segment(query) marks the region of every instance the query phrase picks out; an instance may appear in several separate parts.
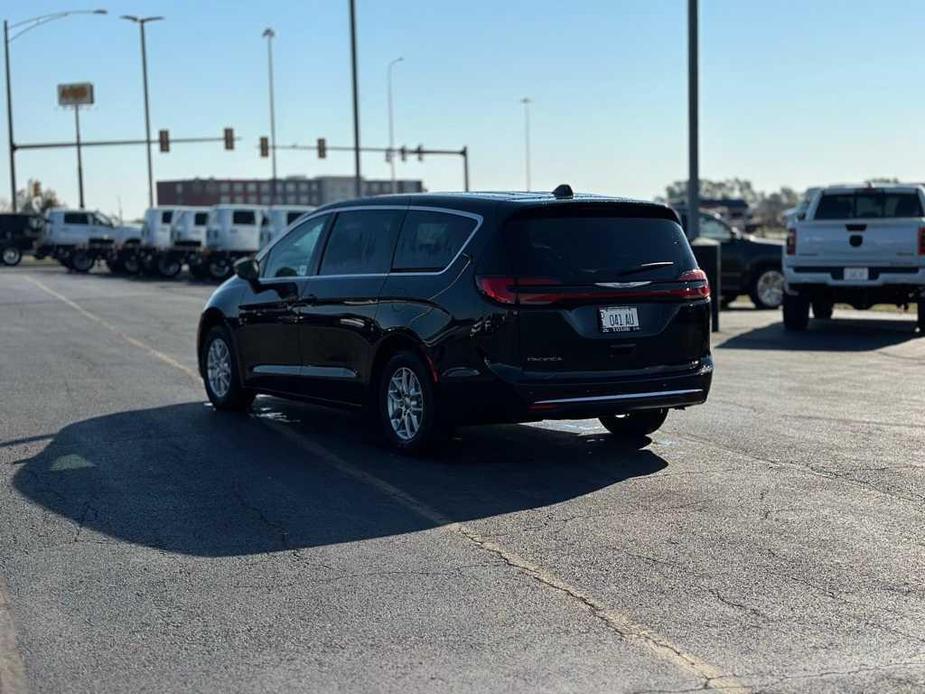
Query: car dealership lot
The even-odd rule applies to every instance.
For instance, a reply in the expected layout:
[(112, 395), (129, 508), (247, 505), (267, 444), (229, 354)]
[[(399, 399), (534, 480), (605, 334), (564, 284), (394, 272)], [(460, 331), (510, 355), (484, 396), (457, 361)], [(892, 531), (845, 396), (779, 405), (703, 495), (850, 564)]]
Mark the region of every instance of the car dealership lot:
[(595, 420), (465, 429), (437, 459), (402, 459), (367, 441), (357, 420), (341, 413), (260, 397), (251, 417), (227, 416), (207, 408), (193, 353), (197, 316), (212, 286), (69, 274), (61, 268), (30, 265), (0, 271), (0, 682), (37, 691), (212, 690), (549, 690), (608, 691), (681, 690), (709, 686), (773, 691), (914, 690), (925, 686), (925, 341), (914, 337), (912, 318), (844, 311), (798, 335), (784, 333), (778, 312), (728, 310), (715, 343), (716, 374), (709, 403), (671, 416), (649, 446), (636, 450), (610, 440)]

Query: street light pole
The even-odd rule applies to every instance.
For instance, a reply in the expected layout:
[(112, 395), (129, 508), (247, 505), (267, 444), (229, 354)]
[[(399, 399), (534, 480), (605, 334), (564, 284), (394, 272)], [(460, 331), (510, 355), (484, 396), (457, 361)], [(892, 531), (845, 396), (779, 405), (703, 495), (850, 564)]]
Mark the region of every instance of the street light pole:
[(687, 216), (689, 238), (695, 239), (699, 237), (700, 220), (699, 215), (699, 86), (698, 59), (698, 0), (688, 0), (688, 77), (689, 161)]
[(388, 118), (389, 140), (389, 159), (391, 167), (391, 189), (393, 194), (397, 192), (394, 145), (394, 129), (392, 75), (393, 67), (398, 63), (403, 61), (403, 57), (399, 57), (389, 62), (387, 70), (388, 94)]
[(520, 101), (524, 106), (525, 128), (525, 158), (526, 180), (526, 190), (529, 191), (531, 187), (531, 163), (530, 140), (530, 125), (529, 106), (531, 102), (531, 98), (525, 97)]
[(279, 204), (278, 186), (276, 150), (276, 132), (275, 113), (274, 90), (274, 78), (272, 48), (272, 43), (275, 33), (273, 29), (268, 27), (264, 31), (262, 36), (267, 38), (268, 62), (270, 120), (271, 142), (272, 172), (272, 204)]
[(78, 180), (79, 200), (79, 209), (85, 209), (82, 160), (79, 113), (79, 105), (74, 105), (75, 118), (76, 144)]
[(152, 163), (148, 83), (146, 54), (145, 23), (163, 20), (162, 16), (157, 16), (141, 18), (129, 15), (124, 15), (120, 18), (137, 23), (140, 31), (142, 62), (145, 118), (147, 167), (148, 185), (149, 208), (154, 206), (153, 185), (153, 170)]
[[(14, 214), (17, 210), (16, 189), (15, 154), (16, 146), (14, 141), (12, 110), (11, 73), (9, 44), (24, 33), (43, 24), (76, 14), (106, 14), (107, 10), (101, 9), (95, 10), (85, 10), (65, 11), (33, 17), (11, 25), (4, 19), (4, 43), (8, 136), (11, 197), (11, 208)], [(18, 32), (10, 37), (10, 30), (19, 28)]]
[(355, 193), (358, 198), (362, 195), (360, 149), (360, 132), (358, 102), (357, 62), (356, 39), (355, 0), (349, 0), (350, 31), (351, 41), (352, 83), (353, 107), (354, 133), (355, 177)]

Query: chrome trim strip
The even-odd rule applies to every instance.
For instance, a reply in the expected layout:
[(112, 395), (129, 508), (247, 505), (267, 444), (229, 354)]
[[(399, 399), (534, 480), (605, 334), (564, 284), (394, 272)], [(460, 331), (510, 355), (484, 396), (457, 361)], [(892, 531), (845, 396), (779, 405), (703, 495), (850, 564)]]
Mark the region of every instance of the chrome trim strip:
[[(300, 225), (320, 216), (342, 212), (372, 210), (393, 210), (438, 212), (466, 217), (476, 221), (476, 225), (457, 253), (441, 271), (423, 271), (350, 274), (328, 275), (314, 274), (301, 277), (281, 278), (261, 278), (261, 283), (274, 283), (282, 280), (286, 281), (303, 280), (319, 278), (350, 278), (398, 276), (435, 276), (443, 274), (451, 268), (463, 253), (484, 222), (483, 216), (475, 213), (449, 208), (421, 205), (357, 205), (318, 211), (300, 218), (293, 225)], [(271, 249), (287, 235), (288, 228), (255, 256), (259, 262), (269, 253)]]
[(251, 369), (251, 373), (259, 375), (272, 375), (325, 378), (357, 378), (357, 373), (351, 369), (340, 367), (300, 366), (278, 365), (257, 365)]
[(590, 402), (598, 402), (616, 400), (642, 399), (704, 393), (702, 389), (685, 389), (680, 390), (638, 393), (631, 393), (615, 395), (572, 398), (546, 400), (534, 402), (535, 405), (544, 404), (564, 404)]

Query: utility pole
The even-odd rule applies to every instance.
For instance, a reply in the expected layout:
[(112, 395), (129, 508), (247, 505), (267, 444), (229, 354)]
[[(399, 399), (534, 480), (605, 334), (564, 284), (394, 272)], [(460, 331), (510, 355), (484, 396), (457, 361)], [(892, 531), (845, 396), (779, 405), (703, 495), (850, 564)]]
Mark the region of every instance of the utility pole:
[(687, 218), (688, 220), (688, 238), (698, 238), (700, 222), (699, 213), (699, 97), (698, 40), (698, 0), (688, 0), (688, 77), (689, 161)]
[(149, 207), (154, 207), (153, 182), (153, 171), (152, 164), (148, 83), (146, 52), (145, 23), (163, 20), (163, 16), (156, 16), (140, 18), (132, 15), (124, 15), (120, 17), (138, 24), (140, 31), (142, 63), (145, 118), (147, 167), (148, 187)]
[(360, 148), (360, 132), (358, 102), (357, 54), (356, 43), (355, 0), (349, 0), (350, 27), (351, 41), (352, 83), (353, 105), (354, 135), (355, 181), (355, 193), (358, 198), (362, 195)]
[(525, 97), (520, 101), (524, 106), (525, 128), (525, 158), (526, 180), (526, 190), (529, 191), (531, 187), (531, 168), (530, 135), (530, 127), (529, 106), (531, 102), (531, 98)]
[(5, 76), (6, 81), (7, 118), (8, 124), (9, 159), (10, 173), (11, 199), (11, 209), (13, 213), (17, 212), (15, 165), (14, 157), (15, 149), (13, 134), (11, 83), (10, 67), (9, 44), (10, 43), (8, 22), (4, 19)]
[(268, 62), (269, 85), (270, 121), (272, 160), (272, 204), (279, 204), (276, 150), (276, 135), (275, 114), (273, 60), (272, 53), (272, 41), (275, 36), (275, 31), (271, 28), (267, 28), (263, 33), (263, 37), (267, 38)]
[(394, 127), (393, 104), (393, 94), (392, 69), (398, 63), (403, 61), (403, 57), (399, 57), (389, 62), (387, 70), (388, 102), (388, 120), (389, 142), (389, 160), (391, 168), (391, 191), (394, 195), (397, 191), (395, 161), (394, 150)]

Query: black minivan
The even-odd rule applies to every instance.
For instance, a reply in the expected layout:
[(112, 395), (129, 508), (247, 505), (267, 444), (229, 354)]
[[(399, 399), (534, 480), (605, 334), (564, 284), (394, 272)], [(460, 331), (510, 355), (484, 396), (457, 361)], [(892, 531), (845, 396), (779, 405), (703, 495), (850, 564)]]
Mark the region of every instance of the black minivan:
[(199, 367), (209, 399), (217, 409), (246, 410), (258, 393), (366, 410), (388, 443), (400, 451), (418, 452), (447, 434), (454, 425), (597, 417), (613, 434), (640, 437), (657, 430), (670, 410), (705, 402), (714, 371), (709, 342), (710, 289), (673, 211), (666, 206), (623, 199), (573, 194), (567, 185), (551, 193), (486, 193), (397, 195), (346, 201), (322, 207), (301, 219), (254, 258), (238, 261), (235, 275), (215, 291), (201, 317), (198, 336)]

